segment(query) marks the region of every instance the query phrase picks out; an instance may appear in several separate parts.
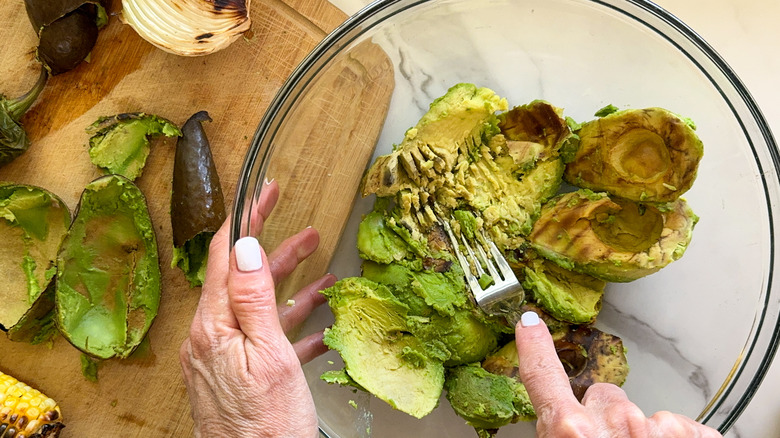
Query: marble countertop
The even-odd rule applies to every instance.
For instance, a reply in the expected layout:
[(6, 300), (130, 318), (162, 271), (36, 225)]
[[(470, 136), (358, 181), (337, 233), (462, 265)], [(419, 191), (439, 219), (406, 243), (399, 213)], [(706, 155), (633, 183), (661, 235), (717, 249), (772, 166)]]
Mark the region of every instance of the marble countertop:
[[(775, 19), (780, 16), (780, 2), (771, 0), (659, 0), (655, 2), (674, 14), (705, 39), (729, 64), (743, 81), (768, 121), (776, 140), (780, 134), (780, 89), (776, 83), (780, 75), (780, 50), (776, 47), (780, 41), (780, 30)], [(780, 360), (775, 359), (774, 363), (751, 402), (726, 437), (775, 438), (780, 437)]]
[[(780, 135), (780, 89), (776, 83), (780, 75), (780, 51), (777, 47), (780, 42), (780, 28), (777, 24), (777, 19), (780, 15), (780, 2), (773, 0), (656, 0), (657, 4), (678, 17), (701, 36), (726, 60), (745, 84), (768, 121), (776, 138)], [(780, 434), (780, 361), (776, 360), (750, 404), (725, 437), (729, 438), (778, 438)], [(350, 16), (371, 2), (367, 0), (330, 0), (334, 4)]]

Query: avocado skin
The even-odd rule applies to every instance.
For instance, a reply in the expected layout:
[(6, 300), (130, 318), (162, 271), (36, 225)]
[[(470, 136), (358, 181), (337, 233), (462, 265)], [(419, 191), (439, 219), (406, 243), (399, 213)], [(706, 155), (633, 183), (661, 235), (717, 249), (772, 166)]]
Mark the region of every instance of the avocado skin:
[[(50, 338), (54, 333), (51, 328), (49, 315), (53, 308), (53, 299), (50, 291), (55, 271), (54, 266), (58, 249), (71, 222), (71, 212), (59, 197), (45, 189), (31, 185), (0, 183), (0, 236), (3, 242), (0, 252), (0, 270), (3, 280), (0, 284), (0, 299), (4, 304), (0, 308), (0, 330), (7, 331), (10, 340), (38, 343)], [(39, 328), (45, 330), (38, 335)]]
[(29, 20), (39, 39), (39, 44), (36, 50), (36, 57), (52, 76), (72, 70), (89, 56), (97, 40), (98, 30), (106, 24), (108, 18), (106, 8), (111, 3), (107, 0), (24, 0), (25, 7)]
[(88, 184), (82, 194), (73, 223), (60, 249), (57, 262), (57, 276), (55, 297), (56, 323), (63, 336), (81, 351), (99, 359), (129, 356), (142, 341), (155, 318), (159, 307), (161, 287), (161, 279), (156, 238), (144, 196), (132, 182), (120, 175), (107, 175)]
[(156, 115), (141, 113), (123, 113), (112, 116), (101, 117), (86, 129), (87, 133), (91, 135), (89, 142), (89, 153), (91, 161), (106, 174), (119, 174), (133, 181), (141, 175), (150, 151), (150, 138), (155, 136), (164, 135), (170, 137), (177, 137), (181, 135), (179, 128), (172, 122)]
[(212, 238), (227, 218), (224, 197), (216, 167), (211, 151), (210, 144), (203, 127), (203, 122), (212, 120), (206, 111), (201, 111), (194, 114), (186, 121), (181, 130), (182, 134), (177, 141), (174, 163), (171, 200), (171, 220), (174, 250), (171, 266), (179, 266), (192, 287), (201, 286), (205, 278), (205, 271), (208, 260), (208, 250)]

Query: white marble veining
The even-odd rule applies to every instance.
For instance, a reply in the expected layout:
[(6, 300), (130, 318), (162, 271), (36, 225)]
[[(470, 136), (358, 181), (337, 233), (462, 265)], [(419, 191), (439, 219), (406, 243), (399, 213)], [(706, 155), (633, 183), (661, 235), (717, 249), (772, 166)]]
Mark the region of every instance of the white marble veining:
[[(648, 357), (629, 357), (640, 363), (665, 364), (641, 369), (632, 368), (632, 379), (627, 384), (627, 392), (632, 393), (632, 386), (641, 386), (641, 391), (652, 391), (653, 378), (679, 379), (680, 391), (664, 399), (663, 394), (653, 394), (654, 400), (664, 400), (662, 408), (693, 415), (718, 389), (720, 382), (707, 376), (725, 375), (733, 364), (714, 363), (709, 355), (718, 357), (718, 349), (739, 349), (739, 339), (745, 339), (746, 334), (733, 332), (748, 329), (745, 321), (753, 315), (735, 310), (733, 324), (713, 322), (706, 327), (721, 326), (723, 339), (735, 338), (736, 345), (713, 345), (711, 351), (700, 348), (687, 348), (684, 341), (674, 336), (685, 328), (691, 311), (704, 298), (691, 295), (690, 307), (657, 313), (647, 312), (653, 300), (663, 300), (664, 292), (653, 293), (654, 281), (649, 281), (632, 287), (649, 289), (643, 293), (635, 293), (631, 299), (611, 301), (607, 303), (601, 325), (615, 332), (630, 331), (635, 338), (631, 342), (643, 344), (641, 349), (629, 344), (629, 352)], [(780, 75), (780, 27), (776, 24), (780, 15), (780, 2), (767, 0), (657, 0), (658, 4), (674, 14), (698, 33), (727, 61), (746, 85), (771, 125), (776, 137), (780, 134), (780, 95), (776, 83)], [(413, 41), (393, 41), (393, 36), (377, 35), (374, 40), (383, 40), (383, 47), (394, 47), (389, 56), (395, 59), (401, 78), (396, 85), (419, 97), (414, 103), (421, 112), (456, 79), (477, 83), (481, 80), (502, 83), (504, 78), (490, 78), (492, 72), (473, 67), (477, 62), (463, 62), (463, 69), (438, 83), (424, 72), (437, 69), (437, 65), (419, 65), (427, 59), (416, 49)], [(776, 363), (748, 407), (727, 435), (731, 438), (780, 438), (780, 363)], [(565, 102), (565, 97), (574, 93), (598, 95), (601, 90), (586, 90), (574, 86), (569, 90), (544, 90), (544, 98), (554, 103)], [(752, 275), (751, 266), (742, 266), (736, 256), (734, 262), (742, 276), (722, 288), (736, 288), (751, 279), (760, 283), (761, 275)], [(400, 128), (412, 126), (420, 114), (414, 111), (398, 111), (390, 116)], [(353, 14), (370, 2), (364, 0), (330, 0), (348, 14)], [(696, 212), (710, 218), (744, 210), (752, 200), (745, 199), (746, 206), (724, 206), (721, 212)], [(757, 223), (757, 230), (745, 230), (740, 239), (761, 238), (761, 225)], [(518, 103), (530, 96), (514, 95), (509, 90), (496, 90), (510, 98), (510, 103)], [(685, 270), (684, 259), (658, 274), (675, 275), (675, 269)], [(441, 50), (446, 50), (446, 44), (470, 44), (468, 38), (442, 42)], [(717, 166), (703, 169), (701, 178), (715, 182), (716, 178), (708, 178), (707, 172), (720, 172)], [(727, 226), (729, 218), (722, 219), (724, 223), (704, 222), (699, 226)], [(690, 251), (712, 251), (705, 243)], [(389, 416), (394, 414), (375, 404), (373, 408)], [(740, 310), (739, 302), (719, 304)], [(522, 65), (556, 61), (535, 59)], [(534, 77), (533, 71), (522, 70), (523, 77)], [(686, 113), (701, 115), (703, 110), (698, 108)], [(634, 312), (644, 314), (641, 321), (635, 317)], [(684, 95), (679, 101), (680, 106), (685, 106)], [(654, 410), (654, 406), (648, 405), (643, 409)], [(700, 314), (697, 318), (707, 319), (707, 315)], [(575, 119), (579, 109), (573, 108)], [(767, 245), (758, 240), (756, 246)], [(591, 115), (583, 112), (580, 118)], [(662, 284), (663, 278), (655, 280)]]

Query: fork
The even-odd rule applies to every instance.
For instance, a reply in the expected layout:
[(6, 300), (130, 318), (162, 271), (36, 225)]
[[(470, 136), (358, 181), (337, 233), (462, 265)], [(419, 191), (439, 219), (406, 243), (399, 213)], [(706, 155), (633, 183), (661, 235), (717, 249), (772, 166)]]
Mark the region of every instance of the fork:
[[(517, 324), (522, 313), (520, 308), (525, 299), (525, 292), (506, 259), (491, 239), (482, 231), (475, 230), (475, 241), (470, 242), (461, 232), (459, 242), (448, 221), (439, 217), (438, 221), (446, 231), (459, 262), (472, 295), (478, 306), (486, 313), (490, 315), (503, 315), (512, 326)], [(492, 277), (492, 282), (483, 288), (479, 281), (486, 273)], [(461, 251), (460, 246), (465, 248), (467, 255)], [(483, 248), (487, 246), (488, 252)]]

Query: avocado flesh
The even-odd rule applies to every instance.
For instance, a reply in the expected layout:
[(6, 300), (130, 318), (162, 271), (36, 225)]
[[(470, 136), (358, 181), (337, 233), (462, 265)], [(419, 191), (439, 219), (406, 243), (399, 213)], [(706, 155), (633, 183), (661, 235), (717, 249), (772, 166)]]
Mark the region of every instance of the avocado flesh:
[(525, 268), (525, 278), (522, 286), (528, 291), (532, 291), (535, 300), (545, 311), (558, 320), (575, 324), (585, 324), (594, 322), (601, 308), (601, 300), (606, 286), (606, 282), (587, 275), (564, 269), (553, 263), (545, 260), (538, 260), (531, 266)]
[[(432, 272), (445, 273), (456, 271), (446, 263), (458, 264), (438, 219), (447, 221), (455, 233), (470, 237), (483, 232), (504, 252), (527, 291), (522, 309), (537, 308), (561, 347), (560, 358), (572, 378), (572, 387), (583, 388), (599, 380), (622, 384), (627, 372), (624, 357), (618, 338), (606, 338), (601, 351), (577, 344), (569, 339), (580, 324), (591, 324), (599, 313), (605, 281), (630, 281), (656, 271), (684, 254), (696, 217), (682, 200), (640, 203), (586, 190), (558, 205), (554, 202), (567, 166), (581, 150), (577, 134), (583, 126), (561, 115), (563, 111), (541, 100), (504, 112), (492, 91), (461, 83), (432, 104), (431, 108), (415, 127), (409, 129), (391, 154), (378, 157), (363, 177), (361, 195), (376, 194), (375, 210), (362, 222), (358, 236), (363, 278), (385, 285), (395, 298), (406, 306), (407, 330), (423, 344), (422, 355), (443, 361), (449, 382), (452, 370), (472, 368), (482, 355), (485, 371), (496, 357), (488, 351), (457, 351), (451, 345), (484, 342), (510, 332), (475, 307), (470, 299), (465, 305), (447, 306), (448, 297), (420, 280)], [(663, 150), (664, 136), (649, 129), (632, 129), (619, 136), (606, 159), (637, 180), (648, 181), (674, 167), (674, 152)], [(508, 419), (507, 396), (497, 401), (490, 394), (491, 383), (481, 382), (468, 391), (452, 390), (463, 395), (451, 401), (459, 415), (475, 425), (479, 436), (493, 436)], [(517, 352), (513, 341), (501, 351), (515, 357), (502, 359), (510, 374), (499, 373), (517, 381)], [(588, 364), (615, 368), (602, 377), (583, 371), (583, 362), (574, 359), (588, 355)], [(479, 329), (469, 325), (473, 316), (491, 336), (474, 335)], [(335, 373), (322, 379), (349, 385), (343, 374)], [(488, 409), (468, 400), (489, 400)], [(579, 206), (582, 197), (596, 205)]]
[[(381, 212), (375, 211), (364, 217), (359, 227), (358, 236), (358, 246), (361, 256), (366, 260), (362, 265), (362, 277), (388, 287), (394, 296), (409, 308), (408, 317), (409, 330), (425, 345), (427, 354), (444, 362), (445, 366), (452, 366), (479, 360), (496, 346), (499, 329), (484, 319), (474, 307), (466, 289), (463, 273), (459, 265), (445, 259), (433, 259), (429, 251), (426, 257), (438, 270), (424, 268), (425, 262), (417, 257), (395, 232), (403, 229), (390, 227)], [(398, 254), (398, 257), (383, 257), (388, 254)], [(396, 260), (400, 260), (387, 264), (379, 261)], [(414, 252), (423, 252), (422, 247)], [(435, 242), (433, 237), (427, 242)]]
[[(0, 185), (0, 238), (4, 242), (0, 247), (0, 276), (3, 280), (0, 284), (0, 299), (4, 304), (0, 308), (0, 326), (3, 330), (20, 329), (24, 327), (16, 327), (23, 319), (24, 315), (33, 308), (37, 300), (50, 283), (54, 274), (53, 266), (60, 243), (64, 237), (71, 219), (70, 212), (61, 200), (51, 193), (38, 187), (10, 184)], [(36, 312), (44, 314), (51, 309), (50, 302), (43, 300)]]
[(466, 296), (461, 274), (447, 275), (440, 273), (414, 271), (406, 267), (395, 264), (385, 265), (368, 261), (363, 263), (363, 278), (382, 284), (389, 288), (395, 297), (409, 308), (407, 315), (408, 330), (421, 341), (425, 348), (426, 354), (442, 361), (445, 366), (454, 366), (480, 360), (497, 345), (498, 333), (473, 312)]
[(611, 383), (621, 387), (625, 382), (629, 369), (622, 340), (618, 337), (601, 331), (591, 326), (572, 326), (565, 336), (555, 341), (556, 351), (569, 377), (571, 386), (575, 396), (580, 401), (583, 397), (587, 389), (595, 383)]
[(36, 299), (32, 305), (17, 323), (6, 332), (9, 340), (19, 342), (27, 342), (34, 345), (43, 343), (50, 340), (55, 337), (58, 333), (54, 319), (54, 291), (55, 293), (54, 281), (50, 281), (47, 287)]
[(667, 110), (659, 108), (647, 108), (618, 111), (583, 124), (579, 132), (579, 147), (572, 161), (567, 164), (564, 177), (571, 184), (596, 191), (604, 191), (617, 196), (635, 201), (650, 202), (669, 202), (676, 199), (690, 188), (695, 180), (699, 163), (703, 155), (703, 146), (690, 122)]
[[(387, 265), (365, 262), (363, 266), (363, 276), (386, 285), (400, 294), (410, 292), (421, 298), (425, 306), (445, 316), (450, 316), (454, 314), (456, 309), (465, 307), (468, 300), (465, 290), (462, 271), (458, 270), (445, 273), (426, 271), (416, 271), (404, 266), (395, 264)], [(420, 311), (422, 316), (431, 311), (427, 308)]]
[(430, 413), (437, 405), (444, 384), (444, 368), (441, 361), (431, 358), (425, 354), (425, 348), (417, 338), (410, 334), (406, 319), (408, 308), (394, 297), (387, 287), (363, 278), (355, 277), (340, 280), (334, 286), (323, 291), (335, 316), (335, 323), (325, 332), (324, 341), (327, 346), (338, 351), (344, 361), (347, 374), (358, 385), (397, 409), (420, 419)]
[[(21, 229), (0, 220), (0, 235), (6, 243), (0, 246), (0, 276), (5, 280), (0, 283), (0, 295), (4, 304), (0, 308), (0, 324), (6, 329), (13, 327), (30, 307), (30, 281), (24, 268), (23, 263), (27, 254), (27, 250), (24, 239), (25, 235)], [(33, 285), (38, 281), (33, 277)]]
[[(458, 84), (434, 102), (415, 127), (408, 130), (403, 140), (391, 154), (379, 157), (366, 173), (362, 186), (362, 195), (375, 194), (380, 197), (393, 197), (399, 208), (396, 221), (411, 230), (413, 238), (422, 236), (437, 220), (431, 205), (435, 203), (441, 216), (447, 217), (450, 211), (466, 208), (479, 214), (479, 228), (484, 229), (501, 249), (520, 247), (541, 207), (541, 203), (558, 190), (564, 168), (563, 162), (557, 155), (558, 143), (547, 145), (549, 139), (542, 137), (515, 135), (525, 140), (509, 140), (501, 132), (499, 119), (494, 112), (508, 109), (506, 100), (498, 97), (493, 91), (470, 84)], [(564, 122), (565, 136), (571, 134)]]
[(159, 306), (161, 283), (156, 239), (144, 197), (138, 188), (128, 180), (118, 175), (111, 175), (97, 179), (86, 186), (82, 195), (76, 216), (59, 253), (57, 267), (56, 298), (57, 324), (62, 334), (75, 346), (85, 353), (100, 359), (129, 356), (143, 339), (156, 315)]
[(524, 385), (515, 379), (502, 375), (494, 374), (477, 365), (466, 365), (449, 369), (445, 385), (447, 398), (456, 413), (470, 425), (478, 429), (497, 429), (508, 424), (522, 420), (529, 421), (535, 419), (535, 413)]
[(365, 216), (359, 225), (357, 241), (357, 247), (362, 258), (386, 264), (405, 259), (410, 255), (406, 242), (386, 224), (386, 220), (381, 211), (373, 211)]
[(182, 247), (173, 246), (171, 267), (179, 267), (184, 273), (186, 278), (192, 287), (202, 286), (205, 280), (205, 275), (207, 266), (209, 245), (213, 237), (214, 233), (208, 232), (198, 233), (193, 239), (188, 240)]
[(555, 197), (546, 204), (529, 237), (532, 246), (544, 257), (556, 263), (563, 268), (583, 273), (609, 282), (629, 282), (656, 272), (682, 256), (691, 240), (693, 228), (698, 220), (683, 198), (664, 205), (638, 204), (628, 200), (610, 199), (605, 193), (595, 193), (584, 189)]
[(124, 176), (132, 181), (141, 175), (148, 156), (150, 152), (150, 137), (162, 135), (172, 137), (181, 135), (179, 128), (171, 122), (158, 116), (139, 113), (134, 113), (101, 118), (88, 128), (87, 132), (93, 134), (89, 141), (89, 154), (92, 162), (107, 174), (118, 174)]
[(566, 121), (563, 117), (563, 110), (542, 100), (535, 100), (526, 105), (518, 106), (498, 116), (499, 120), (498, 127), (509, 143), (510, 155), (520, 163), (524, 163), (528, 166), (533, 165), (536, 161), (547, 160), (557, 155), (560, 148), (571, 136), (571, 131)]
[(479, 88), (471, 84), (457, 84), (449, 89), (446, 94), (433, 101), (428, 110), (415, 126), (407, 131), (401, 144), (395, 147), (393, 153), (378, 161), (379, 165), (372, 166), (365, 178), (363, 189), (363, 196), (376, 192), (377, 196), (391, 196), (403, 189), (417, 189), (424, 186), (438, 175), (450, 172), (463, 157), (479, 153), (479, 149), (483, 142), (482, 134), (490, 134), (485, 131), (491, 129), (491, 119), (494, 112), (507, 109), (507, 102), (487, 88)]

